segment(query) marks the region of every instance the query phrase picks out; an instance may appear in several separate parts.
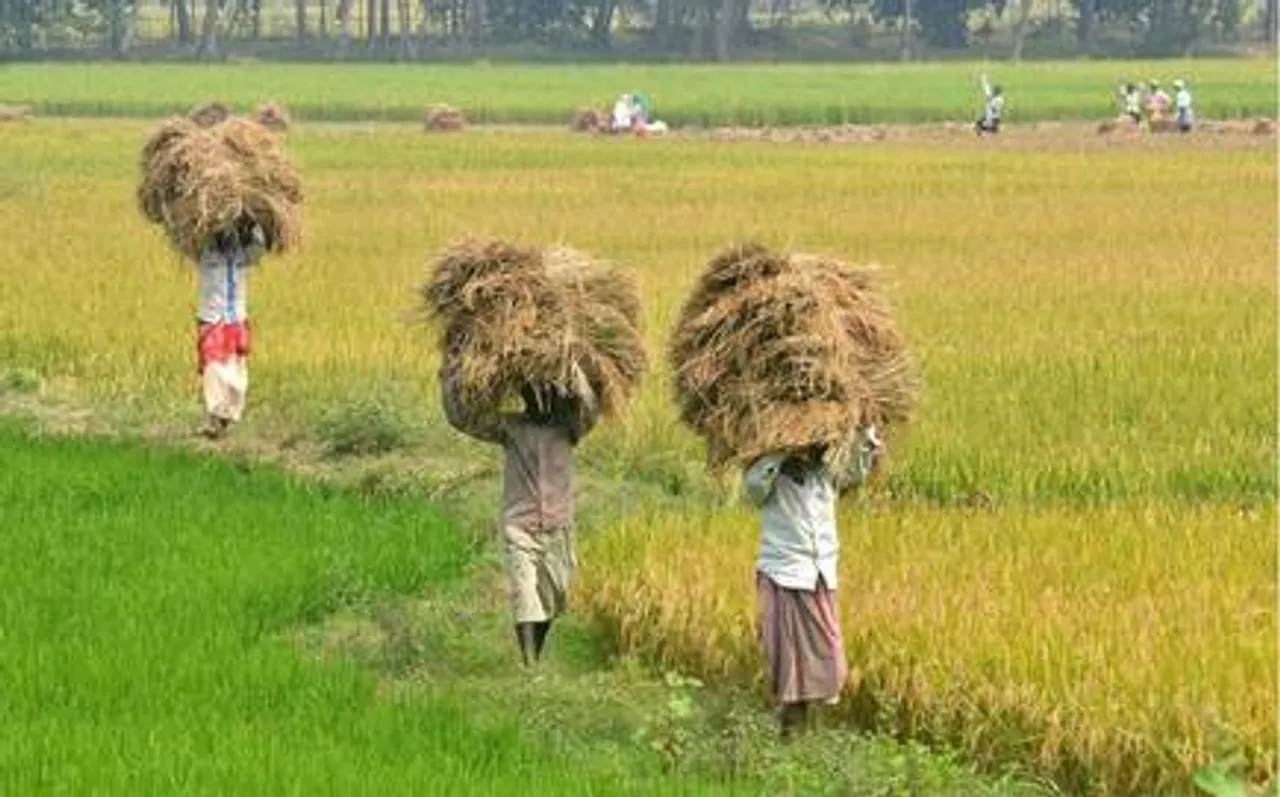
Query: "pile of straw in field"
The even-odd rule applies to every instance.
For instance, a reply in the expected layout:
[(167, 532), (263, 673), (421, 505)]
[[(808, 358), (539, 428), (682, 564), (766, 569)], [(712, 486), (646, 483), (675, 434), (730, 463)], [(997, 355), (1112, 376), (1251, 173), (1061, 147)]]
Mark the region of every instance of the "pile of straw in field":
[(1131, 120), (1126, 115), (1114, 118), (1108, 119), (1102, 121), (1098, 124), (1097, 131), (1098, 135), (1107, 135), (1115, 132), (1123, 127), (1127, 123), (1131, 124)]
[(636, 390), (648, 365), (640, 333), (639, 290), (629, 273), (569, 247), (527, 248), (492, 239), (466, 239), (451, 246), (432, 264), (429, 279), (422, 292), (427, 315), (439, 325), (441, 353), (457, 371), (460, 404), (470, 418), (490, 418), (527, 386), (542, 390), (551, 389), (605, 415), (615, 415)]
[(829, 463), (842, 472), (852, 451), (853, 437), (864, 409), (879, 426), (886, 427), (908, 420), (917, 390), (915, 369), (888, 304), (874, 282), (871, 270), (812, 255), (771, 252), (759, 244), (748, 243), (731, 247), (712, 259), (681, 312), (669, 351), (682, 420), (705, 438), (710, 467), (741, 466), (770, 451), (825, 445)]
[(573, 132), (588, 133), (607, 132), (610, 127), (610, 118), (608, 112), (590, 108), (580, 108), (574, 115), (569, 126)]
[(0, 105), (0, 123), (25, 121), (31, 117), (31, 109), (27, 106), (10, 106)]
[(468, 120), (461, 109), (444, 104), (436, 104), (426, 110), (424, 117), (424, 129), (428, 132), (447, 132), (464, 130), (468, 125)]
[(271, 102), (258, 106), (255, 115), (255, 121), (264, 128), (276, 132), (285, 132), (292, 126), (290, 117), (283, 107), (276, 103)]
[(299, 176), (276, 137), (254, 122), (230, 116), (205, 127), (189, 118), (174, 118), (163, 124), (144, 144), (141, 161), (142, 178), (136, 196), (145, 218), (164, 227), (173, 245), (186, 256), (198, 258), (201, 248), (216, 234), (234, 231), (244, 219), (252, 220), (264, 229), (268, 251), (284, 253), (300, 242), (300, 206), (304, 197)]

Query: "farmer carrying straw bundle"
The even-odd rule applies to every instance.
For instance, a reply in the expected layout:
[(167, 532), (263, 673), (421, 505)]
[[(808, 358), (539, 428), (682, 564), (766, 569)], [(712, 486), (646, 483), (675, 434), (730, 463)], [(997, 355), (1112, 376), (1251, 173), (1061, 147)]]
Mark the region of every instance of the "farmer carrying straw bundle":
[[(452, 246), (435, 262), (424, 295), (427, 312), (441, 326), (441, 391), (445, 414), (452, 427), (479, 440), (502, 446), (505, 454), (503, 497), (500, 525), (505, 548), (511, 606), (519, 648), (526, 667), (540, 659), (552, 622), (564, 612), (575, 567), (573, 470), (575, 449), (603, 416), (615, 415), (634, 393), (647, 365), (639, 330), (639, 293), (627, 274), (571, 249), (532, 250), (493, 240), (466, 240)], [(506, 410), (513, 402), (522, 405), (518, 411)]]
[(146, 219), (163, 227), (174, 248), (197, 265), (198, 286), (196, 319), (197, 369), (201, 379), (206, 420), (199, 431), (214, 440), (242, 419), (247, 393), (251, 327), (247, 309), (247, 276), (265, 252), (285, 252), (295, 247), (300, 237), (299, 210), (303, 197), (299, 176), (282, 151), (279, 140), (252, 122), (230, 116), (209, 115), (199, 118), (175, 118), (162, 125), (146, 142), (142, 155), (138, 201)]
[(809, 723), (812, 705), (837, 700), (847, 677), (836, 599), (838, 550), (836, 507), (839, 494), (862, 483), (875, 468), (882, 449), (880, 430), (908, 418), (916, 389), (914, 370), (887, 303), (875, 288), (868, 271), (809, 255), (774, 253), (755, 243), (732, 247), (711, 261), (681, 313), (670, 350), (682, 419), (706, 440), (711, 468), (741, 467), (745, 497), (761, 514), (761, 543), (756, 568), (758, 624), (772, 694), (786, 739)]

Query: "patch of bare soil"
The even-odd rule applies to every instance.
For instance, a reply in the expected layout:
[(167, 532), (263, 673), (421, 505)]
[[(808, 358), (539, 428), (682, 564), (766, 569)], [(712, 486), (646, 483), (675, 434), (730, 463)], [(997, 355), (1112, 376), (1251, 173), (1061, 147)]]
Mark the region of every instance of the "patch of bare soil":
[(1274, 149), (1276, 145), (1276, 127), (1269, 119), (1231, 121), (1205, 121), (1191, 133), (1136, 131), (1131, 127), (1113, 122), (1044, 122), (1005, 126), (998, 135), (978, 136), (970, 124), (958, 123), (907, 125), (845, 125), (829, 127), (791, 127), (680, 129), (668, 134), (668, 138), (732, 143), (755, 142), (783, 144), (854, 145), (890, 144), (933, 145), (971, 149), (1012, 149), (1042, 151), (1101, 150), (1123, 148), (1187, 148)]

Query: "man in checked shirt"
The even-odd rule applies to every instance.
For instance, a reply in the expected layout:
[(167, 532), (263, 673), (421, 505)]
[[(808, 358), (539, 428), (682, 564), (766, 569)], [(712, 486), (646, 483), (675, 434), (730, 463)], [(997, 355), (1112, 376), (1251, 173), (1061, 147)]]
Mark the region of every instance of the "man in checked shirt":
[(598, 419), (598, 409), (575, 397), (562, 395), (553, 389), (526, 386), (521, 392), (525, 407), (522, 413), (480, 417), (464, 408), (458, 398), (457, 359), (448, 357), (440, 375), (446, 417), (453, 427), (480, 440), (502, 446), (505, 453), (501, 523), (509, 582), (509, 593), (518, 645), (526, 667), (539, 660), (552, 622), (566, 610), (569, 586), (576, 566), (574, 539), (573, 449), (591, 431)]

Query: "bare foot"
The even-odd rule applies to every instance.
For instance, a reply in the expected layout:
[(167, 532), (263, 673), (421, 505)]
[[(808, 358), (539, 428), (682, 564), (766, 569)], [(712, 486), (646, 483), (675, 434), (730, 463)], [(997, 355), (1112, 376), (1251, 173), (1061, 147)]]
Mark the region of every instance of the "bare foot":
[(227, 419), (210, 416), (212, 417), (207, 418), (204, 424), (200, 427), (199, 432), (205, 438), (211, 440), (217, 440), (223, 437), (229, 429), (230, 423)]

